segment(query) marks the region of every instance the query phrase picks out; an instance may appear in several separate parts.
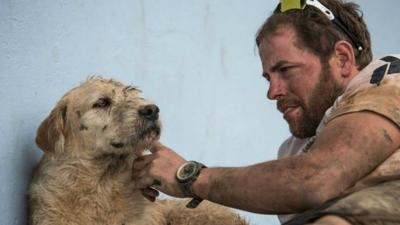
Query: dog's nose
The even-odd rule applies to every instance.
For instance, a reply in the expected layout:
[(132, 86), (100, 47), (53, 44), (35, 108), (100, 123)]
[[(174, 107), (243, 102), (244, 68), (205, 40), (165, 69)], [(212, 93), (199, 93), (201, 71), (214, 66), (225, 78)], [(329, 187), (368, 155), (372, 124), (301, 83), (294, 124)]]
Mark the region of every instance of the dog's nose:
[(147, 105), (139, 109), (139, 115), (145, 118), (153, 121), (158, 119), (159, 115), (159, 109), (156, 105), (152, 104), (151, 105)]

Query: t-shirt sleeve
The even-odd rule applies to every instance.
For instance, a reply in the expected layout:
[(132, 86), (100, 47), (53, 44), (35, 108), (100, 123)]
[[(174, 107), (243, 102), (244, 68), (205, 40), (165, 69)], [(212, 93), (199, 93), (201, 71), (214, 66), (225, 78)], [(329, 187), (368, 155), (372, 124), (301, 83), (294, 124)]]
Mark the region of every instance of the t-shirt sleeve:
[(383, 80), (378, 84), (374, 84), (370, 82), (370, 77), (361, 77), (348, 85), (350, 86), (346, 90), (343, 95), (338, 98), (331, 109), (327, 113), (324, 120), (325, 124), (337, 117), (349, 113), (364, 111), (370, 111), (378, 114), (390, 120), (398, 126), (400, 127), (400, 73), (394, 74), (386, 74)]

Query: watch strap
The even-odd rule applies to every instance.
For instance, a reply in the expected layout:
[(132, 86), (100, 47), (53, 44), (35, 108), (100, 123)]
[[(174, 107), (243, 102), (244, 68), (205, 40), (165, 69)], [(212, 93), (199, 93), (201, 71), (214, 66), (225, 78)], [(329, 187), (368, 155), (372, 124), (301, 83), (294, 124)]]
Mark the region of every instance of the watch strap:
[(203, 199), (196, 197), (195, 197), (189, 201), (186, 206), (188, 208), (196, 208), (203, 200)]
[(192, 180), (186, 183), (180, 183), (181, 186), (181, 190), (186, 197), (192, 197), (196, 198), (197, 197), (192, 191), (191, 187), (195, 180)]

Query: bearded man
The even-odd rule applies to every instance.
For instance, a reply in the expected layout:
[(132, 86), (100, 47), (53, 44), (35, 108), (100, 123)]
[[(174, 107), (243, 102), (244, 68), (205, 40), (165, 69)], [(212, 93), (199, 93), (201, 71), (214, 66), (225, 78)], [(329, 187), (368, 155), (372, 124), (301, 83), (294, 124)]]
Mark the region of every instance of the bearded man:
[(370, 36), (356, 4), (337, 0), (324, 0), (288, 1), (282, 0), (274, 12), (259, 29), (256, 40), (262, 64), (263, 74), (269, 84), (267, 97), (277, 102), (277, 108), (288, 123), (292, 136), (283, 143), (279, 150), (279, 159), (245, 167), (229, 168), (208, 168), (198, 162), (186, 160), (162, 144), (154, 145), (153, 154), (137, 159), (134, 164), (137, 172), (133, 176), (141, 186), (145, 195), (152, 198), (157, 197), (157, 190), (177, 197), (193, 197), (190, 207), (194, 207), (203, 199), (251, 212), (280, 215), (281, 222), (286, 225), (313, 224), (357, 225), (366, 224), (400, 224), (400, 150), (400, 75), (400, 55), (391, 55), (372, 61)]

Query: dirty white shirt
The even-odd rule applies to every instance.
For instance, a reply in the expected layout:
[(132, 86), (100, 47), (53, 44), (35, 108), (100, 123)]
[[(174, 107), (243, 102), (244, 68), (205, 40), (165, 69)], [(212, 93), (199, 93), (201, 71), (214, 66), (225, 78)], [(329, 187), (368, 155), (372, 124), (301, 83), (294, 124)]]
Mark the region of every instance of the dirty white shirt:
[[(337, 99), (332, 107), (327, 110), (316, 132), (317, 136), (331, 120), (344, 114), (363, 111), (371, 111), (387, 118), (396, 124), (400, 127), (400, 55), (388, 55), (372, 62), (353, 78), (341, 96)], [(372, 186), (385, 181), (400, 179), (400, 149), (399, 149), (368, 175), (364, 177), (353, 186), (347, 190), (347, 193), (357, 191), (364, 188)], [(278, 158), (302, 154), (306, 153), (316, 137), (301, 139), (291, 136), (279, 147)], [(279, 220), (283, 223), (291, 219), (296, 214), (279, 215)]]

